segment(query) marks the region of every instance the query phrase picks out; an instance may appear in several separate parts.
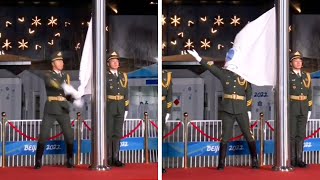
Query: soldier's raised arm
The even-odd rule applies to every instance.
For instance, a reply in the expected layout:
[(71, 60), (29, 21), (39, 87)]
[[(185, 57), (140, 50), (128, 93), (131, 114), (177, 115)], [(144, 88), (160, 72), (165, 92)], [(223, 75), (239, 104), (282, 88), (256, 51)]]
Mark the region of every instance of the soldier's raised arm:
[(219, 79), (221, 79), (223, 77), (223, 73), (221, 69), (219, 67), (215, 66), (213, 61), (206, 61), (198, 55), (198, 53), (194, 50), (188, 50), (188, 53), (192, 55), (201, 65), (207, 69), (215, 76)]

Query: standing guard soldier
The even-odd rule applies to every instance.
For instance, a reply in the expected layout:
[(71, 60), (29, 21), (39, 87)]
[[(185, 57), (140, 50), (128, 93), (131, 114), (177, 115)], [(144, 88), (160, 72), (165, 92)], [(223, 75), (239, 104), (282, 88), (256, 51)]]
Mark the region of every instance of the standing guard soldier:
[(303, 66), (302, 65), (302, 56), (300, 52), (296, 52), (291, 55), (290, 60), (290, 64), (292, 68), (289, 74), (290, 90), (289, 88), (290, 100), (290, 114), (289, 116), (290, 126), (291, 160), (291, 165), (295, 167), (306, 168), (307, 164), (302, 160), (303, 153), (304, 139), (306, 135), (306, 125), (307, 121), (310, 117), (312, 108), (312, 89), (310, 73), (305, 72), (301, 70)]
[(119, 56), (115, 51), (109, 55), (108, 60), (108, 65), (109, 69), (107, 73), (107, 132), (107, 136), (108, 158), (108, 164), (112, 166), (123, 167), (125, 164), (120, 161), (119, 159), (120, 141), (122, 137), (124, 119), (127, 117), (129, 104), (128, 95), (128, 78), (127, 74), (122, 72), (118, 71), (119, 65)]
[[(256, 147), (256, 143), (252, 133), (250, 129), (249, 120), (251, 117), (252, 93), (252, 89), (251, 84), (241, 77), (233, 72), (223, 68), (222, 69), (215, 66), (213, 61), (206, 61), (201, 58), (195, 50), (192, 51), (188, 50), (188, 51), (200, 64), (211, 72), (215, 76), (219, 79), (222, 85), (224, 93), (224, 97), (222, 103), (222, 131), (219, 154), (218, 170), (223, 170), (225, 166), (225, 159), (227, 152), (227, 142), (231, 139), (234, 122), (236, 120), (248, 143), (251, 155), (252, 161), (252, 169), (259, 169)], [(231, 60), (233, 55), (233, 50), (231, 49), (226, 56), (226, 62)]]
[(52, 70), (45, 73), (44, 78), (45, 86), (46, 90), (47, 98), (44, 109), (44, 115), (40, 129), (40, 133), (39, 138), (37, 145), (35, 165), (34, 168), (39, 170), (42, 166), (42, 157), (44, 150), (46, 141), (48, 140), (51, 127), (56, 120), (59, 124), (62, 130), (66, 144), (67, 150), (67, 160), (66, 164), (67, 168), (73, 168), (73, 143), (74, 139), (70, 121), (69, 110), (69, 105), (68, 100), (70, 100), (72, 96), (66, 96), (64, 90), (63, 85), (66, 84), (70, 85), (70, 76), (62, 71), (64, 66), (63, 59), (63, 55), (60, 51), (53, 56), (51, 62), (52, 66)]
[[(172, 100), (172, 72), (170, 72), (163, 70), (162, 73), (162, 132), (164, 133), (166, 130), (166, 121), (169, 119), (172, 106), (173, 105)], [(167, 171), (163, 168), (162, 167), (162, 172), (164, 173)]]

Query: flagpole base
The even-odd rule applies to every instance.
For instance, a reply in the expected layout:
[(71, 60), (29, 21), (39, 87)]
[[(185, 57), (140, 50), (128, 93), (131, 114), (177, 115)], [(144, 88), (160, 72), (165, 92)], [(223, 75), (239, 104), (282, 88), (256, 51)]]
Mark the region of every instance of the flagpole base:
[(108, 171), (112, 169), (110, 168), (112, 167), (103, 165), (93, 166), (92, 165), (90, 166), (89, 167), (90, 170), (99, 171)]
[(279, 166), (273, 166), (272, 169), (273, 171), (288, 172), (292, 172), (294, 169), (291, 167), (282, 166), (278, 167)]

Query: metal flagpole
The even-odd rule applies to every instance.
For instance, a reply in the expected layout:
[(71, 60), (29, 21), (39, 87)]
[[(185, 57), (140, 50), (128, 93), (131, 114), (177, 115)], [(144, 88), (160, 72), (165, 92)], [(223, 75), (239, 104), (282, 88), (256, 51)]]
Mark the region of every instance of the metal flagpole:
[(106, 99), (106, 44), (105, 23), (106, 15), (105, 11), (106, 7), (106, 0), (93, 0), (93, 16), (92, 20), (93, 44), (93, 74), (92, 78), (93, 82), (92, 93), (92, 148), (91, 160), (92, 162), (90, 168), (93, 170), (97, 170), (104, 171), (110, 169), (107, 163), (107, 155), (106, 132), (106, 114), (105, 116), (106, 108), (106, 104), (104, 100)]
[(273, 168), (276, 171), (281, 171), (286, 172), (294, 170), (290, 166), (289, 146), (288, 115), (289, 110), (288, 109), (288, 63), (289, 39), (288, 34), (289, 22), (289, 0), (278, 0), (277, 5), (277, 59), (278, 63), (277, 68), (277, 79), (276, 104), (277, 108), (275, 120), (276, 120), (276, 127), (275, 136), (276, 140), (275, 145), (276, 149), (275, 160), (275, 164)]

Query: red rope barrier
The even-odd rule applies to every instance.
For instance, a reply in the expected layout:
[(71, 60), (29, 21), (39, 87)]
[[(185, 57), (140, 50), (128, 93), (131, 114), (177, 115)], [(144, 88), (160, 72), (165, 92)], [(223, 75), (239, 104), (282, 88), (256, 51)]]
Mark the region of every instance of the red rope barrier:
[(203, 131), (192, 122), (189, 123), (201, 134), (209, 139), (214, 141), (218, 141), (219, 143), (220, 139), (213, 137), (210, 136)]
[(162, 138), (165, 139), (172, 135), (182, 124), (180, 121), (175, 127), (174, 129), (173, 129)]
[[(191, 121), (191, 125), (201, 134), (206, 137), (210, 139), (210, 140), (217, 141), (218, 141), (219, 143), (220, 139), (213, 137), (210, 136), (203, 131), (192, 122)], [(239, 139), (244, 135), (242, 134), (239, 135), (230, 139), (229, 141), (234, 141)], [(250, 129), (253, 129), (258, 123), (258, 121), (257, 121), (252, 125), (251, 125)]]
[[(28, 135), (24, 133), (10, 122), (8, 120), (8, 124), (19, 134), (24, 137), (33, 141), (39, 140), (37, 139), (39, 138), (35, 138)], [(52, 140), (55, 139), (59, 137), (64, 133), (61, 132), (56, 135), (48, 138), (48, 140)], [(71, 124), (73, 126), (74, 126), (75, 120), (73, 120)]]
[(309, 139), (315, 136), (316, 134), (320, 132), (320, 128), (318, 128), (315, 132), (303, 139), (305, 140)]
[(91, 131), (91, 129), (85, 121), (83, 121), (84, 124), (89, 131)]
[(21, 135), (28, 139), (32, 140), (33, 141), (39, 140), (38, 139), (27, 135), (27, 134), (24, 133), (16, 127), (10, 122), (8, 120), (8, 124), (17, 132)]
[(142, 125), (142, 121), (144, 120), (141, 120), (137, 126), (130, 132), (126, 135), (121, 138), (122, 139), (128, 138), (130, 136), (135, 133), (135, 131)]
[(150, 121), (151, 124), (157, 129), (158, 129), (158, 126), (152, 121)]
[[(316, 134), (320, 132), (320, 128), (319, 128), (310, 135), (304, 138), (304, 140), (307, 140), (315, 136)], [(270, 131), (274, 131), (274, 129), (269, 122), (266, 121), (267, 126), (272, 130)]]
[(274, 129), (268, 121), (266, 121), (267, 126), (269, 127), (271, 131), (274, 131)]

